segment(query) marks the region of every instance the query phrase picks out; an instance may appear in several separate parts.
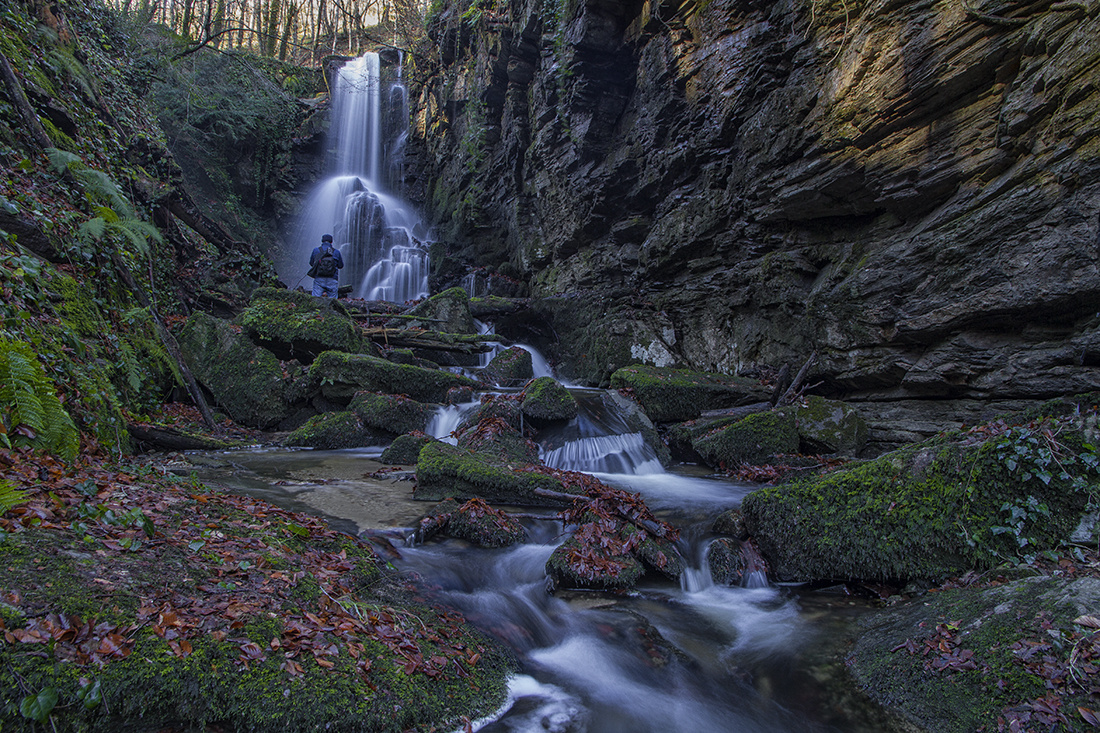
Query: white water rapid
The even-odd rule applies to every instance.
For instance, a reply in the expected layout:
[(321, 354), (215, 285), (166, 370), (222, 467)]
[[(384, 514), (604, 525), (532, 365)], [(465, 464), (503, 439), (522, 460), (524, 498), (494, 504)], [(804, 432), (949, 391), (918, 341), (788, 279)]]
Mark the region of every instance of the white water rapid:
[(315, 186), (301, 214), (290, 261), (281, 268), (284, 281), (293, 285), (307, 268), (310, 253), (325, 233), (331, 233), (346, 262), (339, 281), (352, 285), (351, 297), (403, 302), (428, 296), (428, 231), (416, 211), (396, 195), (403, 173), (403, 153), (408, 131), (407, 93), (401, 79), (401, 65), (384, 67), (378, 54), (369, 53), (344, 65), (335, 76), (332, 93), (332, 123), (329, 146), (333, 156), (328, 165), (333, 174)]

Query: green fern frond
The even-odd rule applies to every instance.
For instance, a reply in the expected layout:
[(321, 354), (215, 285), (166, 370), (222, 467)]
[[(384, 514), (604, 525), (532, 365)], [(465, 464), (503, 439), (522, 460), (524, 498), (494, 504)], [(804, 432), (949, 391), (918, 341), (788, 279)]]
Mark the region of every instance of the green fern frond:
[[(5, 445), (25, 443), (54, 453), (66, 460), (74, 459), (79, 449), (79, 431), (57, 397), (53, 386), (30, 346), (21, 341), (0, 337), (0, 420), (3, 424), (2, 434)], [(14, 432), (21, 427), (25, 428), (24, 434)]]
[(28, 498), (27, 492), (16, 489), (11, 483), (3, 479), (0, 479), (0, 515), (4, 514), (11, 509), (26, 502)]
[(93, 240), (98, 241), (102, 239), (106, 230), (106, 221), (101, 217), (96, 217), (85, 222), (78, 228), (77, 233), (79, 237), (85, 240), (89, 238)]
[(83, 185), (86, 196), (90, 203), (104, 202), (120, 218), (134, 218), (134, 213), (129, 202), (123, 195), (117, 183), (107, 174), (86, 165), (80, 157), (72, 153), (54, 148), (47, 148), (46, 152), (53, 168), (59, 173), (67, 171)]

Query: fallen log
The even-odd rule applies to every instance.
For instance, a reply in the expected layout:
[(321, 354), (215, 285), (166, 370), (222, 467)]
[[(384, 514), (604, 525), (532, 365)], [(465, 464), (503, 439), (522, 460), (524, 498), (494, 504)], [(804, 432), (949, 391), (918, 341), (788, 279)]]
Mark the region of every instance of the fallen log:
[(153, 426), (128, 423), (127, 430), (135, 441), (165, 450), (222, 450), (233, 444), (214, 438), (180, 431), (174, 428), (165, 426)]
[(746, 417), (752, 414), (769, 410), (774, 406), (771, 402), (759, 402), (753, 404), (736, 407), (703, 411), (700, 415), (700, 419), (709, 419), (731, 417), (737, 418)]
[(493, 335), (467, 335), (428, 331), (417, 331), (406, 329), (378, 327), (363, 329), (362, 333), (373, 341), (380, 342), (392, 347), (403, 348), (413, 348), (469, 354), (487, 353), (493, 349), (490, 343), (498, 343), (506, 340)]

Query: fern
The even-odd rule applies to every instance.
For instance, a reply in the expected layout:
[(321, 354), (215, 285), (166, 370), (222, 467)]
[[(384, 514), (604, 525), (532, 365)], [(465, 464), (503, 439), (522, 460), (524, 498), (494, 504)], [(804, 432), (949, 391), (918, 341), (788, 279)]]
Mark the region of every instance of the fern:
[(27, 501), (28, 496), (27, 492), (16, 489), (11, 483), (3, 479), (0, 479), (0, 515), (4, 514), (11, 509)]
[(52, 452), (67, 460), (73, 460), (79, 448), (79, 433), (74, 423), (59, 401), (53, 386), (30, 346), (24, 342), (0, 337), (0, 443), (7, 447), (26, 444)]

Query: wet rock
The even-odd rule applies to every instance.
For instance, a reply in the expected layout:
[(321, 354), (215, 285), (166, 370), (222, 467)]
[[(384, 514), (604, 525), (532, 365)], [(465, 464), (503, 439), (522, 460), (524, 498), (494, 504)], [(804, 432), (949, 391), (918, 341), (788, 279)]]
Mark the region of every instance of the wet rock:
[(723, 512), (717, 516), (712, 526), (712, 530), (715, 534), (724, 535), (739, 540), (747, 539), (748, 534), (743, 515), (740, 509), (731, 509)]
[[(646, 568), (657, 572), (674, 581), (678, 581), (687, 566), (687, 564), (675, 543), (646, 532), (645, 537), (637, 545), (632, 552), (636, 558), (642, 561)], [(624, 541), (630, 542), (633, 537), (642, 531), (630, 523), (624, 523), (620, 535)]]
[(381, 358), (365, 355), (329, 351), (321, 354), (310, 367), (310, 376), (321, 385), (322, 394), (330, 400), (347, 404), (356, 392), (363, 390), (389, 394), (403, 394), (421, 402), (443, 402), (449, 389), (456, 387), (478, 388), (478, 384), (472, 380), (446, 371), (393, 363)]
[(525, 531), (521, 523), (506, 513), (488, 506), (485, 502), (475, 498), (468, 501), (452, 513), (445, 529), (448, 535), (465, 540), (479, 547), (494, 548), (504, 547), (523, 542), (525, 538)]
[[(1073, 486), (1090, 481), (1087, 460), (1077, 458), (1085, 446), (1069, 400), (1051, 404), (1043, 428), (1033, 427), (1040, 411), (961, 433), (947, 434), (832, 472), (757, 490), (745, 497), (741, 507), (747, 527), (773, 571), (780, 578), (802, 580), (849, 578), (881, 582), (915, 579), (938, 579), (974, 568), (988, 568), (1022, 552), (1034, 553), (1057, 546), (1078, 527), (1088, 498)], [(1037, 477), (1033, 471), (1055, 453), (1061, 454), (1062, 469)], [(1023, 521), (1006, 532), (1003, 528), (1013, 512)], [(1040, 448), (1040, 435), (1057, 436)]]
[(771, 410), (751, 415), (710, 431), (694, 440), (692, 446), (708, 465), (715, 467), (734, 467), (740, 464), (758, 465), (777, 462), (776, 455), (797, 453), (799, 446), (798, 435), (792, 410)]
[(552, 588), (584, 588), (606, 590), (618, 590), (632, 588), (644, 573), (644, 565), (630, 554), (616, 554), (597, 546), (582, 545), (574, 536), (554, 549), (546, 565), (546, 571)]
[(257, 346), (246, 336), (234, 330), (229, 323), (197, 311), (190, 316), (178, 336), (182, 356), (195, 377), (211, 394), (215, 403), (236, 421), (244, 425), (264, 429), (273, 427), (290, 416), (292, 410), (286, 398), (287, 388), (296, 389), (297, 381), (288, 380), (281, 364), (271, 352)]
[(620, 369), (611, 376), (611, 384), (614, 389), (629, 390), (642, 406), (649, 418), (655, 422), (670, 422), (696, 419), (703, 411), (745, 405), (770, 399), (770, 391), (755, 380), (714, 373), (635, 365)]
[(539, 452), (537, 444), (524, 437), (522, 433), (511, 425), (497, 418), (488, 417), (482, 419), (475, 426), (468, 423), (460, 429), (457, 444), (461, 448), (487, 456), (492, 460), (525, 464), (539, 463)]
[(363, 424), (354, 412), (333, 412), (314, 416), (289, 434), (283, 443), (288, 446), (307, 447), (322, 449), (337, 449), (352, 448), (383, 444), (389, 439), (390, 434), (386, 431), (372, 428)]
[(498, 353), (482, 371), (481, 376), (487, 383), (506, 387), (521, 386), (533, 377), (532, 358), (530, 352), (519, 347), (511, 347)]
[(467, 403), (473, 401), (474, 395), (473, 389), (469, 387), (454, 387), (447, 390), (445, 400), (445, 404), (450, 405), (458, 405)]
[(580, 489), (567, 488), (559, 481), (545, 474), (522, 470), (523, 466), (494, 461), (483, 456), (443, 443), (431, 443), (421, 450), (417, 467), (417, 484), (413, 495), (416, 500), (438, 501), (449, 497), (465, 499), (476, 496), (496, 504), (508, 504), (526, 506), (562, 506), (562, 500), (540, 496), (536, 493), (540, 489), (557, 493), (580, 494)]
[(419, 432), (415, 432), (399, 436), (383, 451), (378, 461), (385, 464), (414, 465), (418, 462), (419, 454), (422, 448), (430, 443), (439, 442), (434, 438)]
[(402, 395), (384, 394), (363, 391), (355, 393), (347, 408), (356, 414), (364, 425), (384, 430), (397, 435), (424, 430), (434, 415), (435, 408), (416, 401)]
[(467, 416), (463, 423), (463, 427), (475, 426), (487, 419), (500, 419), (518, 431), (524, 426), (522, 413), (518, 396), (501, 394), (484, 394), (481, 403)]
[(722, 537), (715, 540), (709, 545), (706, 552), (705, 559), (713, 581), (717, 585), (741, 586), (746, 570), (746, 562), (742, 552), (740, 541)]
[(526, 416), (543, 421), (567, 420), (577, 416), (578, 408), (576, 401), (566, 388), (551, 377), (539, 377), (526, 386), (522, 395), (521, 409)]
[(363, 339), (357, 326), (337, 300), (329, 298), (315, 298), (305, 293), (271, 288), (261, 288), (255, 292), (249, 305), (239, 316), (238, 321), (252, 339), (269, 350), (285, 359), (297, 358), (311, 360), (323, 351), (332, 350), (354, 353), (365, 351), (376, 354), (373, 344)]
[(802, 452), (813, 453), (856, 455), (866, 445), (869, 434), (868, 425), (856, 408), (846, 403), (810, 395), (794, 406), (798, 434), (805, 448)]
[(416, 542), (421, 544), (429, 541), (446, 529), (453, 515), (459, 508), (461, 504), (453, 499), (446, 499), (434, 506), (423, 516), (418, 519), (414, 534)]
[(477, 334), (477, 329), (470, 312), (469, 297), (464, 289), (455, 287), (439, 293), (418, 304), (405, 312), (405, 318), (395, 319), (388, 323), (391, 327), (418, 328), (456, 334)]

